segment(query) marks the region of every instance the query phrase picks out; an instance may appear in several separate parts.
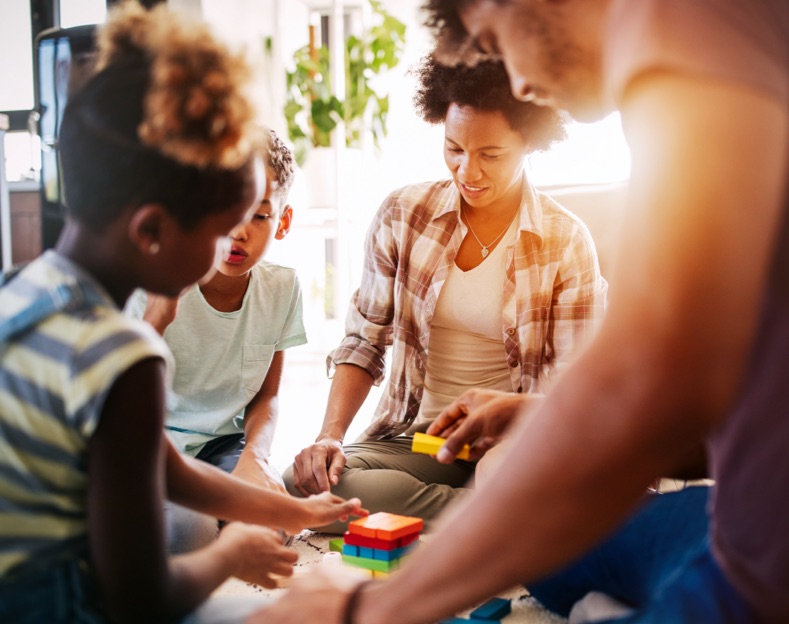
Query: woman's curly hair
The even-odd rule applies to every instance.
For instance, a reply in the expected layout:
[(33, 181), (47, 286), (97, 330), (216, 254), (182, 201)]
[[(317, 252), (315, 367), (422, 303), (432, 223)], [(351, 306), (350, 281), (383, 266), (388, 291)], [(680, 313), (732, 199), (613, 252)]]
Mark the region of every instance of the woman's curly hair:
[(186, 228), (194, 225), (204, 216), (247, 201), (255, 186), (253, 160), (268, 139), (255, 122), (257, 112), (250, 95), (252, 72), (246, 61), (217, 39), (205, 24), (188, 20), (161, 5), (149, 10), (130, 0), (114, 7), (98, 34), (96, 72), (68, 102), (59, 139), (66, 205), (73, 217), (98, 230), (112, 222), (124, 208), (150, 202), (162, 203)]
[(468, 106), (481, 111), (500, 111), (513, 129), (520, 133), (530, 152), (546, 150), (555, 142), (565, 138), (564, 117), (554, 109), (520, 101), (512, 95), (507, 74), (502, 62), (497, 60), (483, 60), (472, 66), (462, 65), (448, 66), (438, 62), (432, 54), (424, 58), (415, 72), (419, 83), (414, 98), (415, 107), (422, 118), (429, 123), (439, 124), (444, 122), (450, 105)]

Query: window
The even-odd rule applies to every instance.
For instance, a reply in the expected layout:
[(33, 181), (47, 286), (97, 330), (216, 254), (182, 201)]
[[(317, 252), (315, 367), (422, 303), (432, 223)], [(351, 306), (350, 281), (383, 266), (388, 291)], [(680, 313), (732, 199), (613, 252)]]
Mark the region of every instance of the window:
[(32, 42), (30, 5), (28, 0), (4, 0), (0, 22), (0, 88), (0, 111), (29, 110), (33, 108), (34, 98), (32, 52)]
[(103, 23), (106, 18), (106, 0), (60, 0), (60, 27), (67, 28), (88, 24), (94, 24)]
[(567, 127), (567, 139), (553, 146), (549, 151), (532, 154), (529, 159), (532, 181), (539, 186), (575, 185), (620, 182), (628, 179), (630, 172), (630, 153), (622, 132), (620, 114), (614, 113), (595, 123), (570, 122)]

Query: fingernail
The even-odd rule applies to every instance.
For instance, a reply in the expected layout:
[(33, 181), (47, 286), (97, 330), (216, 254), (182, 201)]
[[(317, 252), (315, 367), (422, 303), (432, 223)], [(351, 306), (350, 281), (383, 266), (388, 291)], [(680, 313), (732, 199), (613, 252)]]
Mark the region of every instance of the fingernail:
[(442, 462), (447, 462), (445, 461), (451, 460), (451, 453), (447, 450), (443, 448), (442, 448), (438, 451), (437, 455), (437, 459)]

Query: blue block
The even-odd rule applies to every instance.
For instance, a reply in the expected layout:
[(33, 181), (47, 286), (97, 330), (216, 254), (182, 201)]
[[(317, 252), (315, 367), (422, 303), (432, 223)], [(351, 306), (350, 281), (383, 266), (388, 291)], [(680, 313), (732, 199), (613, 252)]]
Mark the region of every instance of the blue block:
[(510, 600), (499, 598), (492, 598), (470, 613), (470, 617), (483, 620), (492, 621), (499, 621), (511, 612), (511, 604)]
[(360, 557), (370, 559), (374, 559), (374, 549), (365, 547), (358, 547), (359, 554), (357, 555)]
[(408, 547), (401, 547), (403, 548), (392, 549), (394, 550), (373, 549), (374, 559), (380, 560), (391, 561), (400, 558), (406, 554)]
[(353, 545), (343, 544), (342, 555), (353, 556), (359, 556), (359, 548)]

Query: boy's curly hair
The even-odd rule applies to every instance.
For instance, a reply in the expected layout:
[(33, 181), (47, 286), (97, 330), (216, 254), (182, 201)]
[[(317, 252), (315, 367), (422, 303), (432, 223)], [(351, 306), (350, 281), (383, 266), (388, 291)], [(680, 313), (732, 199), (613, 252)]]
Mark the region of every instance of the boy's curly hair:
[(113, 221), (125, 208), (150, 202), (163, 204), (186, 227), (191, 227), (208, 214), (248, 201), (254, 187), (253, 160), (264, 138), (255, 122), (256, 110), (248, 92), (252, 76), (249, 65), (214, 36), (205, 24), (190, 21), (161, 5), (149, 10), (130, 0), (114, 7), (97, 37), (98, 55), (95, 74), (67, 103), (59, 140), (66, 203), (71, 216), (98, 231)]
[(485, 111), (500, 111), (513, 129), (519, 132), (530, 151), (546, 150), (555, 142), (565, 138), (564, 117), (554, 109), (518, 100), (512, 95), (507, 74), (502, 62), (497, 60), (482, 60), (472, 66), (461, 65), (449, 66), (438, 62), (432, 54), (424, 58), (415, 72), (418, 80), (418, 85), (414, 100), (417, 111), (424, 120), (433, 124), (444, 123), (450, 104), (455, 104)]
[(294, 181), (295, 169), (295, 161), (292, 152), (272, 129), (268, 129), (268, 144), (266, 164), (275, 173), (278, 186), (278, 190), (282, 197), (286, 197)]

